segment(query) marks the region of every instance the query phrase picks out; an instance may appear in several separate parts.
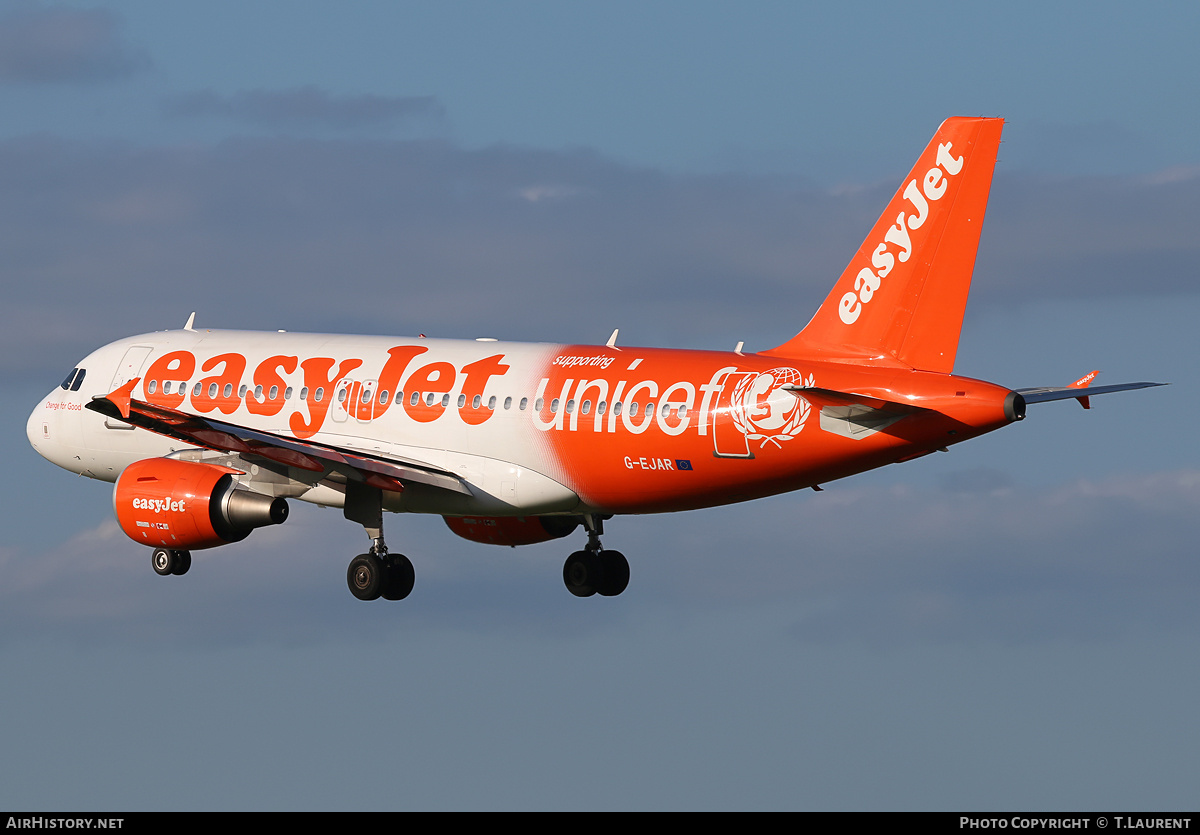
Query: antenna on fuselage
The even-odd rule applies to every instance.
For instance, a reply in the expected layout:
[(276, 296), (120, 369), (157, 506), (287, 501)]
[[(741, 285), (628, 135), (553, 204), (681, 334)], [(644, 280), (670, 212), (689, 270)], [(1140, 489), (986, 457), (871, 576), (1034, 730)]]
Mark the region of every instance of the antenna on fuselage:
[(190, 315), (185, 325), (184, 326), (184, 330), (190, 331), (194, 331), (194, 327), (193, 327), (196, 314), (194, 310)]

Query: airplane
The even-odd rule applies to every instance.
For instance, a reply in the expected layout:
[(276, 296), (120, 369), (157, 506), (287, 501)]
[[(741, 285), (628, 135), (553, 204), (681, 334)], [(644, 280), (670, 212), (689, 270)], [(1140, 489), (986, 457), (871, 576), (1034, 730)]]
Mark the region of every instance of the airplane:
[(383, 512), (440, 514), (453, 533), (479, 543), (514, 546), (565, 538), (583, 525), (587, 543), (565, 559), (564, 584), (576, 597), (619, 595), (631, 577), (627, 558), (601, 544), (605, 522), (617, 516), (698, 509), (811, 488), (885, 465), (912, 460), (1024, 419), (1029, 404), (1074, 398), (1089, 408), (1089, 396), (1159, 385), (1147, 382), (1091, 387), (1095, 371), (1069, 386), (1017, 390), (952, 373), (1003, 123), (1003, 119), (955, 117), (941, 125), (811, 321), (791, 340), (759, 353), (667, 349), (618, 346), (618, 330), (601, 346), (199, 329), (193, 312), (183, 329), (138, 335), (111, 343), (86, 356), (32, 412), (26, 432), (37, 453), (69, 471), (113, 483), (118, 525), (132, 540), (151, 548), (152, 568), (160, 575), (184, 575), (191, 566), (191, 551), (223, 546), (288, 519), (290, 499), (341, 508), (346, 519), (362, 525), (372, 545), (348, 563), (347, 586), (359, 600), (404, 599), (414, 587), (414, 565), (385, 545)]

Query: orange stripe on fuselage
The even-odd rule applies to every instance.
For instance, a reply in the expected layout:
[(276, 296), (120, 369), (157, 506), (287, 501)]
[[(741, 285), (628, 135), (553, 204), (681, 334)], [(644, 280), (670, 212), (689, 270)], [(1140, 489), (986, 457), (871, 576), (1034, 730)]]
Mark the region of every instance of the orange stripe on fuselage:
[[(806, 363), (753, 355), (624, 348), (619, 353), (602, 347), (568, 346), (558, 356), (614, 358), (605, 368), (595, 364), (549, 364), (538, 386), (541, 410), (535, 416), (535, 427), (545, 435), (569, 478), (568, 485), (591, 507), (617, 513), (658, 512), (729, 503), (814, 485), (934, 450), (981, 434), (1009, 422), (1003, 411), (1008, 389), (974, 380), (930, 373), (856, 368), (836, 363)], [(789, 384), (851, 392), (931, 410), (916, 412), (867, 437), (855, 439), (822, 430), (819, 405), (782, 389)]]

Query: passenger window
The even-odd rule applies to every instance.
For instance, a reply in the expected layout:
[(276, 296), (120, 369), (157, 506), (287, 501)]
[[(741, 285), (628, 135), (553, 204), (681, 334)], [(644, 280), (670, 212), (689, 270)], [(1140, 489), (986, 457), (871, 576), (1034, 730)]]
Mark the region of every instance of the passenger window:
[(342, 403), (346, 400), (347, 394), (347, 389), (344, 387), (338, 390), (337, 395), (337, 400)]
[(201, 395), (202, 389), (202, 383), (198, 382), (193, 386), (192, 397), (197, 397)]
[(557, 413), (559, 405), (559, 398), (553, 398), (551, 405), (551, 413)]
[(522, 398), (520, 399), (519, 408), (521, 411), (526, 410), (528, 402), (528, 398)]
[(496, 406), (496, 402), (497, 398), (494, 396), (490, 396), (488, 403), (488, 409), (494, 411)]
[(157, 380), (151, 380), (146, 387), (147, 393), (150, 394), (154, 394), (157, 388)]
[(590, 412), (591, 406), (591, 401), (585, 399), (582, 404), (581, 411), (582, 415), (586, 415)]
[[(247, 384), (242, 384), (239, 389), (239, 399), (245, 399), (247, 391)], [(170, 392), (164, 387), (165, 394)]]
[(466, 394), (460, 394), (457, 401), (458, 408), (464, 408), (466, 401)]
[(231, 383), (226, 383), (223, 389), (223, 398), (230, 398), (232, 394), (233, 388)]
[(208, 393), (208, 398), (216, 398), (218, 390), (218, 385), (215, 381), (209, 384)]
[(419, 391), (413, 391), (410, 398), (410, 405), (414, 406), (417, 405), (419, 398)]
[(324, 393), (323, 387), (318, 387), (315, 392), (314, 398), (315, 402), (322, 402)]
[(480, 408), (481, 403), (482, 399), (481, 395), (478, 394), (473, 397), (472, 402), (472, 409), (476, 409)]
[(512, 397), (505, 397), (504, 406), (504, 410), (510, 410), (512, 403)]
[(284, 401), (290, 401), (292, 397), (293, 391), (293, 387), (289, 386), (285, 388), (284, 395)]
[(386, 405), (389, 397), (389, 391), (382, 391), (379, 396), (379, 402), (378, 400), (380, 406)]

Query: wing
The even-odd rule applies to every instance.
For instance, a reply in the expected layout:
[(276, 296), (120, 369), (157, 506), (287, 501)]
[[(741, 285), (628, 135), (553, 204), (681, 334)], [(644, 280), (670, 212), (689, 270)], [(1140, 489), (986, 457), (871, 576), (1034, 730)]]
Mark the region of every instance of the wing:
[(107, 396), (94, 398), (86, 407), (107, 417), (124, 421), (134, 426), (202, 448), (261, 458), (313, 473), (316, 481), (335, 474), (385, 490), (403, 492), (406, 483), (419, 483), (468, 495), (470, 491), (461, 478), (450, 472), (419, 461), (391, 456), (382, 456), (268, 433), (132, 399), (132, 390), (141, 378), (134, 378)]

